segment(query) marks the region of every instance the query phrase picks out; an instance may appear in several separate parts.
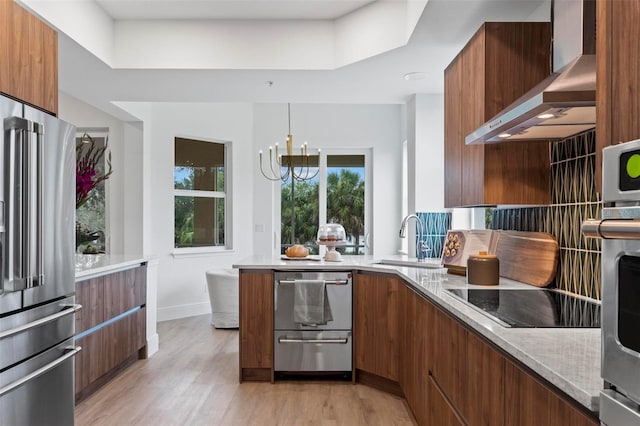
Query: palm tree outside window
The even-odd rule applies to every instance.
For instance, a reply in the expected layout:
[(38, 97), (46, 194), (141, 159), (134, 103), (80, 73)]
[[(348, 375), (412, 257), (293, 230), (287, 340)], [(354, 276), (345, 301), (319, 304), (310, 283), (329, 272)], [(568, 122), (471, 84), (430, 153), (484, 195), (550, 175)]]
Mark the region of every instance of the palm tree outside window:
[[(281, 184), (281, 254), (292, 244), (302, 244), (310, 248), (311, 254), (318, 254), (319, 248), (316, 242), (316, 234), (320, 223), (341, 223), (347, 234), (348, 243), (337, 249), (343, 254), (363, 255), (367, 253), (366, 242), (367, 230), (365, 218), (370, 216), (367, 212), (368, 185), (367, 172), (367, 155), (363, 153), (346, 154), (323, 149), (323, 153), (312, 160), (314, 167), (320, 168), (320, 172), (314, 180), (297, 182), (286, 181)], [(291, 198), (292, 190), (294, 195), (292, 205)]]

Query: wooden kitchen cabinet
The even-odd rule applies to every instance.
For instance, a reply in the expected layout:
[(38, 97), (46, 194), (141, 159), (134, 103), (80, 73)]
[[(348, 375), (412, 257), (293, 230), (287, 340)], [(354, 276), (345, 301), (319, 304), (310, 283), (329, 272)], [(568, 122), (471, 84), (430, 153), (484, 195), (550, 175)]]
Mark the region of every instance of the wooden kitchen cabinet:
[(104, 276), (105, 288), (104, 300), (105, 318), (112, 318), (128, 311), (138, 306), (144, 305), (146, 300), (146, 267), (136, 268)]
[(482, 145), (465, 145), (464, 138), (550, 74), (550, 60), (551, 28), (549, 23), (537, 22), (488, 22), (483, 24), (469, 42), (445, 70), (444, 102), (445, 108), (445, 207), (452, 207), (490, 204), (547, 204), (550, 200), (550, 158), (548, 141), (527, 141)]
[(146, 264), (134, 268), (76, 282), (76, 302), (84, 306), (76, 315), (76, 345), (83, 347), (75, 358), (75, 386), (76, 402), (82, 400), (105, 384), (120, 371), (136, 360), (146, 357)]
[[(356, 381), (404, 397), (418, 424), (439, 426), (446, 425), (596, 425), (598, 417), (531, 372), (508, 354), (407, 283), (394, 275), (365, 271), (354, 272), (353, 291), (353, 344)], [(273, 381), (273, 271), (240, 270), (240, 380)]]
[[(444, 122), (445, 142), (444, 147), (445, 169), (445, 189), (444, 193), (445, 199), (445, 207), (453, 207), (462, 205), (462, 156), (464, 145), (464, 138), (462, 126), (462, 110), (460, 102), (462, 98), (462, 62), (461, 55), (458, 55), (446, 69), (444, 75)], [(472, 151), (475, 147), (469, 147)]]
[(426, 380), (427, 391), (426, 406), (426, 419), (424, 422), (418, 421), (419, 425), (445, 426), (464, 426), (465, 424), (454, 407), (451, 404), (442, 391), (438, 386), (433, 377), (429, 375)]
[(640, 0), (610, 1), (596, 1), (596, 49), (597, 53), (596, 126), (596, 190), (601, 191), (601, 180), (602, 148), (607, 146), (640, 138), (640, 64), (637, 59), (640, 55), (640, 38), (632, 35), (640, 25)]
[(141, 350), (146, 346), (146, 306), (134, 312), (83, 337), (76, 339), (76, 345), (83, 348), (75, 357), (75, 391), (76, 403), (86, 398), (108, 382), (123, 369), (138, 359), (142, 357)]
[(430, 343), (428, 347), (429, 371), (434, 380), (453, 406), (460, 410), (464, 407), (467, 399), (467, 385), (466, 380), (468, 375), (467, 370), (466, 347), (469, 333), (466, 329), (439, 309), (434, 308), (430, 326)]
[(429, 384), (426, 379), (429, 375), (427, 353), (427, 346), (432, 343), (429, 339), (433, 324), (432, 315), (434, 309), (432, 305), (406, 285), (402, 285), (401, 292), (403, 309), (402, 334), (400, 349), (401, 353), (400, 372), (400, 383), (405, 397), (419, 425), (428, 424), (433, 415), (430, 411), (431, 404), (428, 400)]
[(353, 291), (353, 324), (355, 360), (355, 368), (358, 374), (363, 371), (397, 383), (399, 379), (399, 367), (401, 320), (400, 289), (403, 284), (399, 279), (390, 275), (361, 273), (356, 274)]
[(467, 388), (465, 406), (461, 410), (469, 425), (494, 425), (509, 424), (504, 422), (504, 371), (505, 361), (504, 357), (471, 331), (467, 335), (466, 365), (465, 380)]
[(596, 426), (600, 424), (597, 418), (592, 415), (585, 413), (574, 405), (516, 365), (509, 361), (505, 361), (505, 385), (504, 389), (505, 399), (505, 425), (535, 426), (546, 425)]
[(82, 309), (77, 312), (75, 317), (76, 323), (76, 333), (79, 334), (100, 324), (105, 321), (105, 311), (103, 306), (104, 294), (104, 276), (94, 278), (76, 283), (76, 303), (82, 305)]
[(503, 405), (504, 358), (500, 353), (493, 349), (479, 337), (440, 309), (433, 307), (431, 315), (431, 336), (428, 355), (430, 380), (434, 381), (438, 391), (444, 395), (458, 417), (470, 425), (494, 425), (503, 424)]
[(274, 324), (273, 320), (274, 310), (274, 277), (272, 271), (247, 270), (240, 270), (239, 285), (239, 321), (240, 381), (273, 381), (273, 366)]
[(57, 32), (32, 14), (11, 0), (0, 0), (0, 92), (13, 97), (56, 115), (58, 111), (58, 40)]

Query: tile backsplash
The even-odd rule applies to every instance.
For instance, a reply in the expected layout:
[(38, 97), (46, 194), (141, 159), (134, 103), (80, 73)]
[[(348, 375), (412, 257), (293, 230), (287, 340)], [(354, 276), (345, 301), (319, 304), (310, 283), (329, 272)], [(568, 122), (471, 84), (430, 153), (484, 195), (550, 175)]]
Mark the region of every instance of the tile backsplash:
[(437, 258), (441, 257), (444, 241), (447, 231), (451, 226), (451, 213), (435, 212), (421, 212), (416, 215), (422, 220), (423, 226), (423, 235), (427, 245), (430, 249), (426, 256), (430, 258)]
[(596, 239), (586, 239), (581, 233), (581, 225), (584, 220), (590, 218), (599, 218), (601, 213), (601, 202), (595, 187), (595, 129), (551, 144), (551, 204), (547, 206), (519, 208), (500, 208), (492, 210), (491, 221), (491, 229), (549, 232), (556, 237), (560, 248), (558, 270), (553, 284), (558, 288), (600, 300), (601, 291), (600, 280), (600, 262), (601, 256), (600, 241)]

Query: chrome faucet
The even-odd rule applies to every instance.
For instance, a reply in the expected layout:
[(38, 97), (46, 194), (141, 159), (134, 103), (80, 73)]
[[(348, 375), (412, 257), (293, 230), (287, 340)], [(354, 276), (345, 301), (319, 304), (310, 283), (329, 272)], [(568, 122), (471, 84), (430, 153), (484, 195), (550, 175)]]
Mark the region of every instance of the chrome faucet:
[(415, 218), (418, 231), (418, 237), (417, 250), (418, 254), (417, 258), (418, 262), (426, 262), (426, 252), (430, 249), (423, 240), (423, 223), (419, 217), (415, 214), (410, 214), (405, 217), (402, 221), (401, 226), (399, 233), (400, 238), (406, 238), (406, 225), (410, 218)]

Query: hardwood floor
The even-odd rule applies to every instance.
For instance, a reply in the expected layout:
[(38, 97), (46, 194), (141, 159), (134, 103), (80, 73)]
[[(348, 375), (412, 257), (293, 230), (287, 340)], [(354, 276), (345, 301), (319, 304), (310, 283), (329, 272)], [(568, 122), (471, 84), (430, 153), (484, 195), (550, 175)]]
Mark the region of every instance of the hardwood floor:
[(238, 330), (216, 330), (209, 324), (209, 315), (204, 315), (159, 323), (160, 351), (147, 360), (138, 361), (108, 384), (76, 407), (75, 420), (77, 426), (119, 425), (354, 425), (416, 425), (404, 399), (361, 385), (354, 385), (349, 382), (316, 382), (238, 383)]

